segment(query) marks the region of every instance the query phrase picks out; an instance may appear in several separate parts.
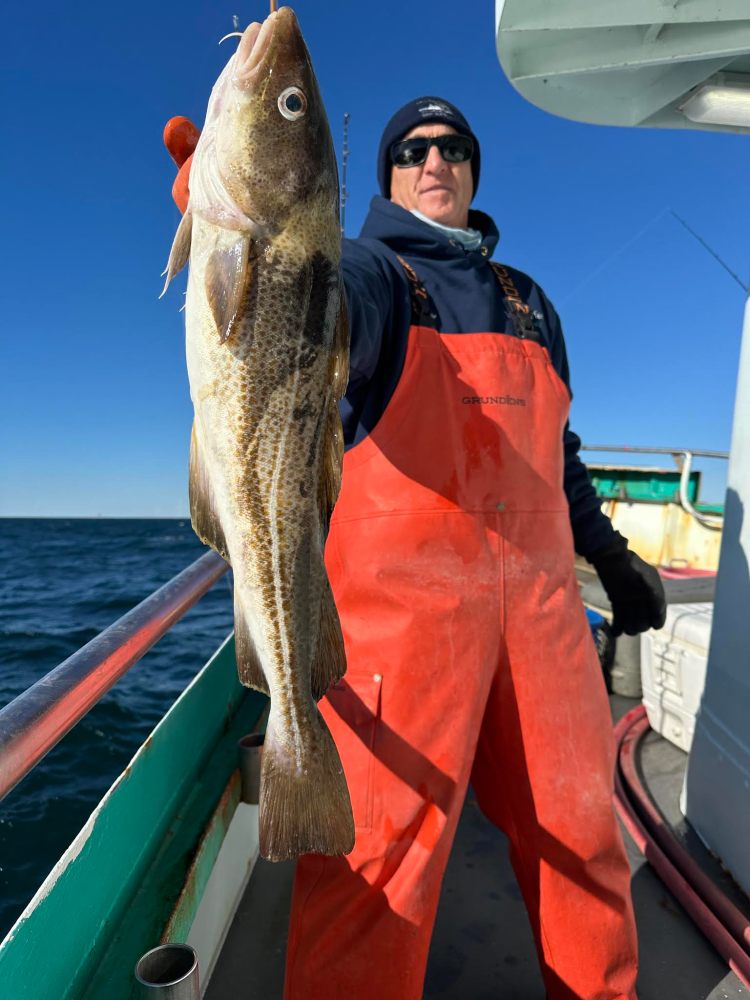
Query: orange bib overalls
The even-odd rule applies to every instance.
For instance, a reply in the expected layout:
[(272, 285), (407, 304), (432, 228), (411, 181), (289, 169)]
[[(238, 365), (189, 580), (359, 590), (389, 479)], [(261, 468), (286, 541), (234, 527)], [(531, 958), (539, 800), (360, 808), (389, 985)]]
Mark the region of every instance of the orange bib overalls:
[(298, 863), (290, 924), (285, 997), (296, 1000), (420, 1000), (440, 885), (470, 779), (483, 812), (509, 837), (511, 858), (529, 914), (550, 1000), (634, 1000), (637, 963), (629, 868), (612, 806), (613, 744), (605, 687), (577, 588), (568, 504), (563, 489), (563, 430), (569, 407), (569, 395), (541, 344), (497, 333), (451, 334), (413, 324), (401, 379), (385, 412), (371, 435), (348, 452), (325, 555), (349, 656), (347, 676), (319, 703), (341, 754), (355, 812), (356, 844), (349, 857), (304, 856)]

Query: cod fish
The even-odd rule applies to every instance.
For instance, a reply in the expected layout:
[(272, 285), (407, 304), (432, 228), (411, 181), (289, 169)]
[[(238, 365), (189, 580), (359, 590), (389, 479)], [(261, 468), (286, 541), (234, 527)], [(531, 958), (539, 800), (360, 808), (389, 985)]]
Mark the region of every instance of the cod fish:
[(230, 563), (234, 574), (234, 612), (237, 665), (241, 683), (270, 694), (270, 710), (261, 767), (260, 852), (270, 860), (292, 859), (302, 853), (341, 854), (353, 849), (354, 831), (350, 799), (338, 752), (316, 703), (346, 669), (342, 632), (324, 564), (324, 545), (341, 478), (343, 438), (337, 403), (345, 391), (348, 375), (348, 332), (341, 281), (338, 174), (332, 139), (311, 61), (294, 13), (286, 6), (244, 29), (237, 49), (214, 86), (191, 169), (189, 206), (177, 232), (166, 271), (168, 281), (190, 260), (185, 310), (187, 367), (194, 410), (189, 479), (191, 517), (195, 532)]

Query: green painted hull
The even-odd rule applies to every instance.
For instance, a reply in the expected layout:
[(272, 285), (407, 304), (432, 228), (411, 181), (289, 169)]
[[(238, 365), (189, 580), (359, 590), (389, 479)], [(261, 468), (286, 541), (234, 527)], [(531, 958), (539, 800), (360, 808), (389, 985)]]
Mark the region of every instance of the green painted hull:
[[(587, 468), (597, 495), (604, 500), (609, 499), (624, 500), (634, 502), (667, 503), (671, 502), (679, 503), (679, 493), (681, 473), (676, 469), (659, 469), (647, 467), (640, 468), (629, 466), (598, 465), (588, 462)], [(699, 471), (693, 471), (690, 475), (687, 491), (689, 501), (695, 503), (699, 494), (701, 475)]]
[[(237, 764), (237, 740), (246, 733), (263, 728), (267, 698), (244, 688), (237, 682), (233, 639), (228, 639), (172, 707), (107, 794), (0, 946), (0, 978), (3, 996), (19, 1000), (124, 1000), (134, 995), (133, 967), (141, 954), (160, 943), (168, 924), (171, 940), (185, 940), (197, 903), (239, 796), (236, 779), (230, 783)], [(190, 891), (183, 892), (189, 872)]]

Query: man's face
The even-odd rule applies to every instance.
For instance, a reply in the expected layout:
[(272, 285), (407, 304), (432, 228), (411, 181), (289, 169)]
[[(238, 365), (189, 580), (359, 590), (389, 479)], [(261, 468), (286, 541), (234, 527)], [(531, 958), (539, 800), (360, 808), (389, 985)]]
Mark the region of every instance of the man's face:
[[(415, 209), (432, 220), (448, 226), (463, 228), (468, 224), (468, 211), (473, 191), (473, 181), (470, 161), (459, 163), (445, 162), (436, 146), (431, 146), (425, 163), (410, 167), (398, 167), (392, 164), (390, 200), (410, 211)], [(432, 137), (457, 133), (452, 127), (435, 123), (417, 126), (405, 135), (403, 139), (424, 136)]]

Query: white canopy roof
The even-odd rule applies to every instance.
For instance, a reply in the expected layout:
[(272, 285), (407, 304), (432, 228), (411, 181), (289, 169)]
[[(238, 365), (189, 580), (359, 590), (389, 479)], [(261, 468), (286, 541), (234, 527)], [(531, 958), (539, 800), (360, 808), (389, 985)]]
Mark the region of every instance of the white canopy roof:
[(741, 74), (733, 80), (750, 88), (750, 0), (496, 0), (497, 51), (504, 72), (517, 90), (532, 103), (553, 114), (585, 122), (614, 125), (712, 129), (722, 131), (749, 131), (741, 128), (692, 122), (678, 109), (694, 90), (718, 74)]

